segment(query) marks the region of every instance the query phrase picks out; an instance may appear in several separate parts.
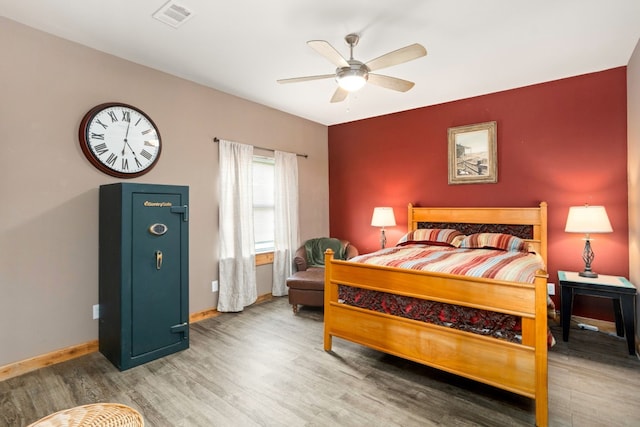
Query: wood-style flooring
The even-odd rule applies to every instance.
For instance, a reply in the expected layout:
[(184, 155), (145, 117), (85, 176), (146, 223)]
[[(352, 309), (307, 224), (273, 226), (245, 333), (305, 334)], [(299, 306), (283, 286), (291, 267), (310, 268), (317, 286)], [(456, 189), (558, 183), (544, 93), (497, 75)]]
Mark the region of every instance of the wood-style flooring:
[[(530, 426), (534, 424), (534, 405), (529, 399), (391, 356), (335, 338), (332, 353), (323, 351), (322, 309), (302, 307), (298, 315), (293, 314), (287, 298), (283, 297), (250, 307), (241, 313), (227, 314), (192, 324), (189, 349), (123, 372), (119, 371), (98, 352), (0, 382), (0, 426), (24, 426), (58, 410), (95, 402), (116, 402), (132, 406), (143, 414), (147, 426), (404, 426)], [(552, 325), (558, 343), (549, 353), (550, 426), (640, 426), (640, 361), (627, 353), (625, 340), (607, 334), (572, 328), (569, 343), (562, 342), (560, 327)]]

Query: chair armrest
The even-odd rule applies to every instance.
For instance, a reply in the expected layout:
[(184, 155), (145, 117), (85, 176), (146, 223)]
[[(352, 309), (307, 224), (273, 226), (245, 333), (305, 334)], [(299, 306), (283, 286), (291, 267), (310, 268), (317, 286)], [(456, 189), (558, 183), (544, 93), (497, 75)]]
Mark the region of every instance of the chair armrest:
[(303, 246), (299, 248), (298, 248), (294, 255), (294, 263), (297, 271), (306, 271), (308, 267), (307, 264), (307, 258), (306, 251), (304, 246)]

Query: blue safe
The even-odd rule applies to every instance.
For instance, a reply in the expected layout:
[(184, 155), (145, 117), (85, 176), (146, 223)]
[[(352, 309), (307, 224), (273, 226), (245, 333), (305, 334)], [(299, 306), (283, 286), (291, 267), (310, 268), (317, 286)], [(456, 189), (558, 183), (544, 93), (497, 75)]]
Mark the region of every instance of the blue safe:
[(99, 351), (121, 371), (185, 349), (189, 347), (188, 276), (188, 245), (189, 195), (187, 186), (122, 183), (102, 185), (99, 190)]

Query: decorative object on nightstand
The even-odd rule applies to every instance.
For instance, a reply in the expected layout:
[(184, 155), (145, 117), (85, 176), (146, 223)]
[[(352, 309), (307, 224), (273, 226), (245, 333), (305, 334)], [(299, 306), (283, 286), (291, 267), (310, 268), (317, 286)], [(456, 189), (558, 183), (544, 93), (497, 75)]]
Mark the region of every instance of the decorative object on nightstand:
[(590, 234), (599, 233), (609, 233), (613, 231), (604, 206), (591, 206), (587, 205), (583, 206), (570, 207), (565, 228), (565, 232), (576, 233), (585, 233), (585, 245), (583, 253), (583, 259), (585, 263), (585, 269), (578, 274), (583, 277), (593, 278), (597, 278), (599, 275), (591, 270), (591, 265), (596, 255), (591, 248), (590, 239)]
[(610, 298), (612, 299), (615, 317), (616, 333), (619, 337), (626, 336), (629, 354), (635, 355), (635, 304), (636, 287), (624, 277), (601, 275), (595, 278), (585, 277), (575, 272), (559, 271), (558, 276), (561, 289), (561, 317), (563, 336), (563, 341), (568, 341), (571, 316), (574, 295), (578, 294)]
[(371, 226), (381, 227), (381, 236), (380, 238), (381, 248), (385, 248), (386, 242), (385, 227), (390, 226), (395, 226), (396, 224), (394, 213), (392, 207), (375, 207), (374, 210), (371, 222)]

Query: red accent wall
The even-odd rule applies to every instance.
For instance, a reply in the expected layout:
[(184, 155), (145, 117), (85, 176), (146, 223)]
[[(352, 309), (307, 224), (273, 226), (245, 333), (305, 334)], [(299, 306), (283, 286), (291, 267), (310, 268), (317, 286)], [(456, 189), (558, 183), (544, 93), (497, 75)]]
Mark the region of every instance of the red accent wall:
[[(548, 259), (549, 281), (557, 284), (557, 270), (580, 271), (584, 266), (581, 256), (584, 244), (581, 236), (563, 232), (569, 206), (587, 204), (606, 206), (614, 233), (592, 236), (592, 246), (596, 255), (592, 269), (598, 273), (628, 276), (627, 153), (626, 66), (613, 69), (403, 112), (329, 127), (330, 231), (332, 236), (348, 239), (364, 253), (379, 249), (379, 229), (369, 226), (374, 206), (392, 206), (398, 226), (387, 228), (388, 245), (393, 245), (406, 231), (408, 202), (423, 206), (537, 206), (541, 200), (548, 202), (549, 248)], [(498, 183), (448, 185), (448, 127), (497, 121)], [(577, 296), (573, 314), (613, 321), (611, 302), (603, 299)], [(559, 303), (558, 288), (554, 300)]]

